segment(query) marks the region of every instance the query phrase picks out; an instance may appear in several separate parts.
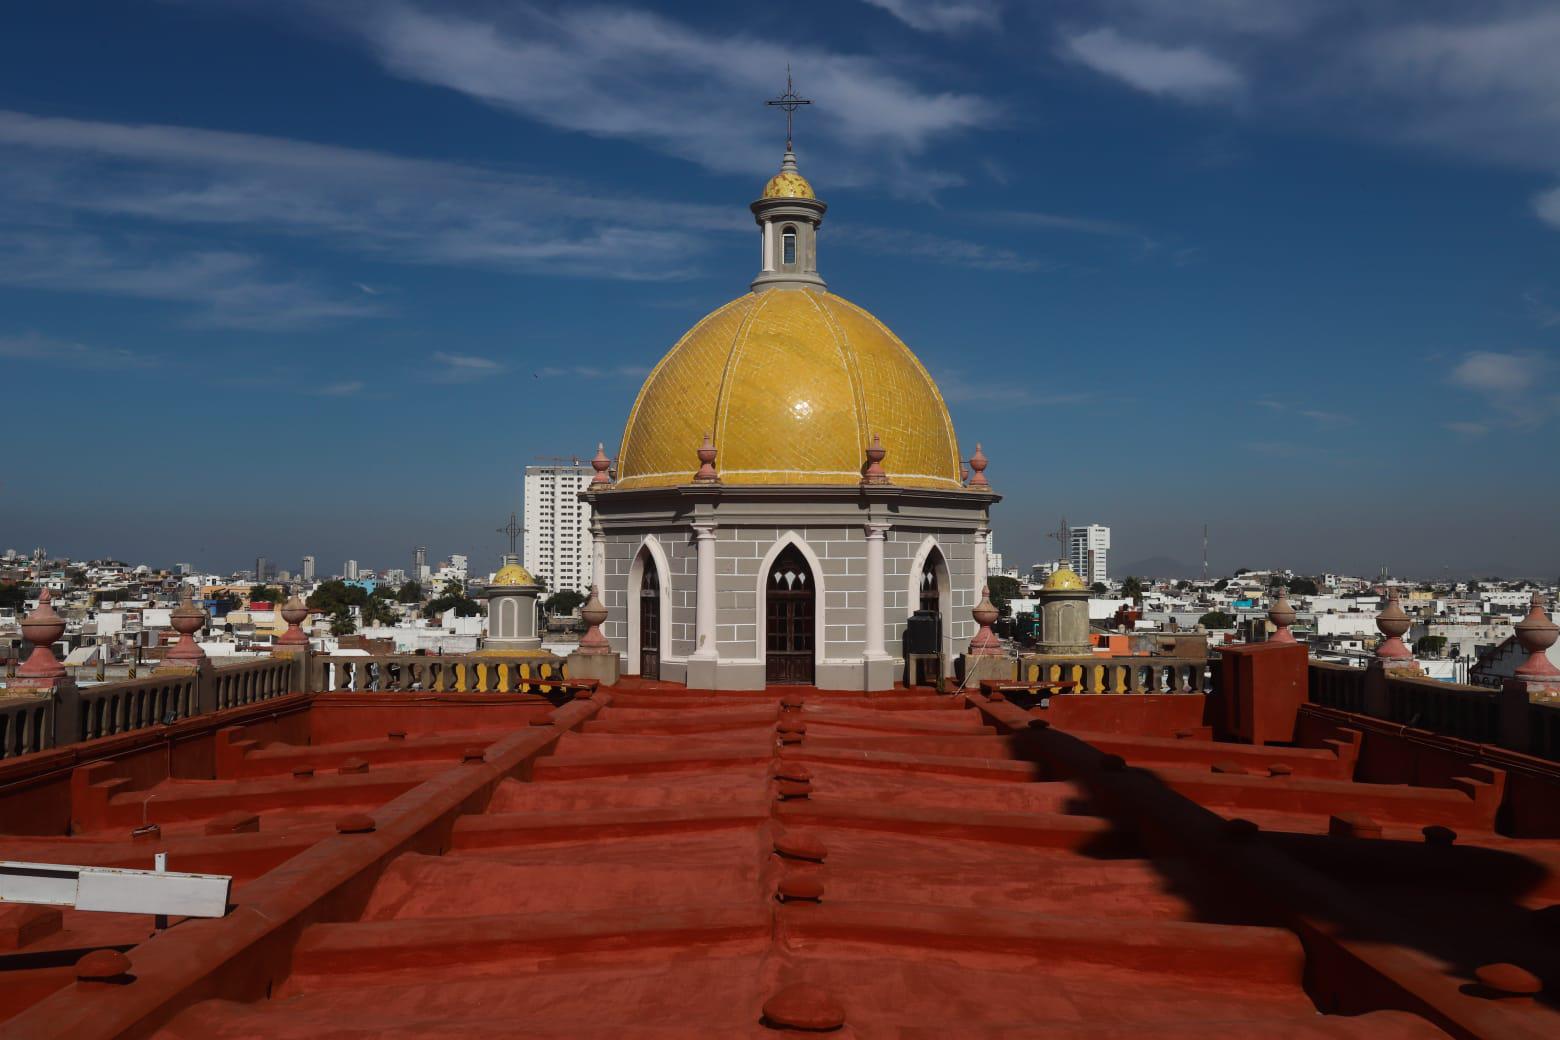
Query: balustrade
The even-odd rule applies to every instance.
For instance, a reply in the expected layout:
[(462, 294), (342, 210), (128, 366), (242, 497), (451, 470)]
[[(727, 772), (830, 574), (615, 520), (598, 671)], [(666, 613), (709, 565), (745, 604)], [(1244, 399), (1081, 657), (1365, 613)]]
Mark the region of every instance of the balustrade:
[(496, 657), (470, 658), (450, 656), (404, 655), (378, 655), (374, 656), (325, 656), (314, 658), (315, 689), (322, 691), (403, 692), (547, 693), (563, 685), (567, 679), (566, 659), (549, 655), (529, 655), (514, 658)]
[(197, 712), (197, 675), (191, 673), (154, 675), (147, 678), (100, 685), (78, 691), (78, 740), (88, 740), (123, 733), (189, 716)]
[(53, 745), (53, 698), (32, 698), (28, 697), (0, 702), (0, 760), (44, 749)]
[(1020, 658), (1021, 674), (1025, 682), (1074, 682), (1078, 684), (1076, 692), (1092, 694), (1125, 694), (1204, 692), (1210, 687), (1207, 661), (1201, 658), (1143, 657), (1062, 657), (1025, 655)]
[(1488, 689), (1421, 678), (1389, 678), (1387, 682), (1387, 719), (1402, 724), (1480, 743), (1495, 743), (1499, 737), (1499, 702), (1497, 692)]
[(1365, 712), (1364, 670), (1340, 664), (1313, 661), (1309, 663), (1308, 693), (1310, 702), (1341, 710), (1360, 713)]

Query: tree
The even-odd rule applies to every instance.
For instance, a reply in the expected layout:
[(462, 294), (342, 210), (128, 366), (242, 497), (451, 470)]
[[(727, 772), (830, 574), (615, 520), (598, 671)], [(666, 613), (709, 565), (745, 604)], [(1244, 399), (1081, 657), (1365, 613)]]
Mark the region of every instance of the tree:
[(988, 576), (987, 585), (988, 592), (992, 602), (999, 610), (1001, 616), (1007, 616), (1011, 614), (1010, 602), (1013, 598), (1018, 598), (1021, 594), (1020, 582), (1016, 578), (1000, 575)]
[(1142, 581), (1134, 576), (1128, 576), (1122, 583), (1122, 597), (1132, 600), (1136, 604), (1141, 605), (1143, 599), (1144, 587)]
[(361, 586), (349, 585), (340, 579), (334, 579), (322, 583), (308, 598), (307, 606), (320, 613), (335, 614), (346, 608), (364, 606), (370, 596)]
[(1187, 580), (1183, 579), (1175, 582), (1175, 588), (1180, 591), (1185, 591), (1191, 589), (1191, 583)]
[(1426, 657), (1439, 657), (1444, 655), (1448, 642), (1446, 636), (1426, 635), (1419, 638), (1415, 643), (1415, 653)]
[(1233, 615), (1223, 611), (1209, 611), (1199, 618), (1198, 624), (1209, 630), (1222, 629), (1230, 629), (1235, 627), (1237, 620)]
[(357, 625), (348, 609), (343, 608), (333, 614), (330, 626), (331, 635), (339, 636), (351, 635), (357, 631)]
[(1091, 591), (1095, 597), (1104, 597), (1108, 592), (1108, 587), (1104, 582), (1096, 581), (1091, 585)]
[(543, 604), (547, 613), (554, 615), (566, 615), (571, 614), (585, 603), (588, 597), (581, 592), (569, 590), (565, 590), (548, 597)]
[(398, 619), (398, 615), (386, 598), (372, 595), (362, 609), (362, 616), (364, 625), (393, 625)]
[(250, 603), (261, 602), (276, 604), (284, 602), (285, 598), (279, 588), (267, 585), (256, 585), (251, 587), (248, 594)]
[(12, 582), (0, 583), (0, 608), (7, 608), (19, 611), (24, 607), (26, 599), (26, 591), (20, 584)]
[(403, 583), (396, 592), (397, 601), (404, 604), (414, 604), (420, 602), (423, 597), (423, 591), (420, 582), (416, 580), (410, 580)]
[(1290, 594), (1297, 595), (1303, 595), (1314, 596), (1319, 594), (1319, 588), (1316, 582), (1312, 579), (1297, 576), (1289, 581), (1287, 587)]
[(1250, 568), (1239, 567), (1234, 572), (1234, 577), (1240, 577), (1250, 572)]
[(1220, 578), (1214, 583), (1214, 591), (1221, 592), (1228, 588), (1230, 583), (1228, 579)]

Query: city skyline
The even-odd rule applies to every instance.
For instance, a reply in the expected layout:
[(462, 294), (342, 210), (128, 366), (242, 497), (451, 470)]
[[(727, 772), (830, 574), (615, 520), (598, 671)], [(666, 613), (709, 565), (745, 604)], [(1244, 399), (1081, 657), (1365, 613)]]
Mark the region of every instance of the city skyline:
[[(814, 106), (796, 116), (799, 159), (831, 204), (823, 277), (893, 325), (943, 387), (968, 456), (979, 439), (991, 461), (996, 542), (1012, 567), (1052, 557), (1046, 538), (1061, 514), (1112, 528), (1113, 573), (1158, 557), (1200, 572), (1202, 524), (1211, 525), (1210, 571), (1266, 566), (1423, 576), (1556, 574), (1560, 550), (1547, 535), (1560, 495), (1527, 458), (1556, 431), (1557, 199), (1553, 84), (1534, 71), (1560, 20), (1538, 4), (1505, 3), (1473, 15), (1445, 5), (1224, 4), (1122, 0), (1033, 13), (1015, 4), (854, 3), (788, 10), (782, 43), (775, 14), (753, 4), (640, 11), (517, 6), (511, 21), (481, 5), (226, 5), (90, 5), (101, 30), (83, 42), (76, 11), (37, 9), (13, 15), (0, 82), (2, 364), (24, 389), (24, 437), (49, 435), (50, 456), (11, 466), (0, 485), (0, 543), (227, 570), (260, 556), (395, 565), (420, 543), (494, 569), (504, 544), (493, 532), (533, 455), (611, 452), (639, 383), (688, 323), (747, 284), (757, 260), (746, 204), (773, 167), (783, 128), (761, 102), (778, 91), (787, 59)], [(545, 69), (568, 89), (559, 99), (542, 93), (523, 69)], [(467, 416), (520, 415), (497, 439)], [(100, 465), (128, 442), (144, 465)], [(639, 78), (655, 73), (658, 105), (638, 100)], [(210, 416), (242, 415), (238, 437)], [(480, 39), (487, 61), (461, 63)], [(1353, 93), (1320, 88), (1325, 72)]]

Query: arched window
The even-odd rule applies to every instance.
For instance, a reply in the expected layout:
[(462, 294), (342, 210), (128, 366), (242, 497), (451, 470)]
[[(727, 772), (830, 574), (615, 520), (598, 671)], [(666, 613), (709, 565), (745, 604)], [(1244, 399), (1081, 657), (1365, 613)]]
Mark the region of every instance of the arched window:
[(783, 230), (783, 263), (793, 265), (796, 261), (796, 227), (788, 224)]

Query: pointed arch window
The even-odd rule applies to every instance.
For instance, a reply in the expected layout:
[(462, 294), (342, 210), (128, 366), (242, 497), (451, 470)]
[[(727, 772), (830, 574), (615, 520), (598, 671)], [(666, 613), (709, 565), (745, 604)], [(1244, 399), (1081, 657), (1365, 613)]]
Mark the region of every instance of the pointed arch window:
[(796, 246), (797, 234), (795, 225), (786, 225), (782, 232), (782, 257), (785, 264), (794, 264), (796, 260)]

